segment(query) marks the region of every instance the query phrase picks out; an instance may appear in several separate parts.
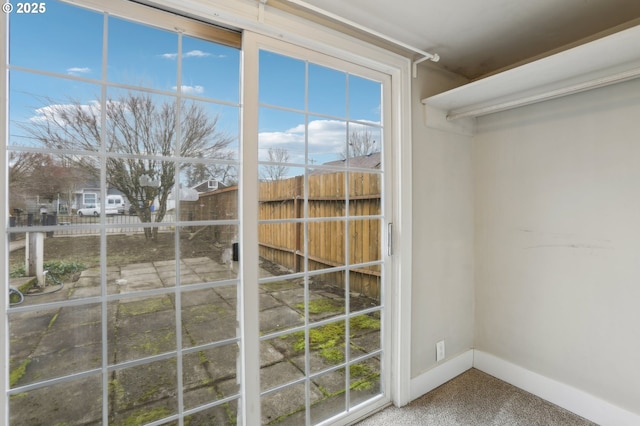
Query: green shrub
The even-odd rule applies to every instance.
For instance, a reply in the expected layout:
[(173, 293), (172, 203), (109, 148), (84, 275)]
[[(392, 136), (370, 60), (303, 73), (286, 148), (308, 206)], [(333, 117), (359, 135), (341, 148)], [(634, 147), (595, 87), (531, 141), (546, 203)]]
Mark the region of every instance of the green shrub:
[[(66, 276), (74, 273), (82, 271), (86, 269), (85, 265), (79, 262), (52, 261), (50, 262), (43, 262), (43, 269), (47, 270), (53, 274), (58, 277)], [(10, 278), (18, 278), (26, 276), (26, 272), (24, 266), (20, 266), (20, 267), (10, 272)]]

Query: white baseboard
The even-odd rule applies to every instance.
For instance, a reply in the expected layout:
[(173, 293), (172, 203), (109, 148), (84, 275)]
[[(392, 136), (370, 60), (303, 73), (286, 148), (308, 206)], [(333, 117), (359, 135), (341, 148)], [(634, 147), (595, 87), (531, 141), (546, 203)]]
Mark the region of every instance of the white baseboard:
[(555, 404), (591, 421), (603, 426), (627, 426), (640, 425), (640, 416), (611, 404), (592, 395), (580, 390), (533, 372), (492, 355), (478, 350), (473, 350), (473, 367)]
[(410, 402), (452, 379), (473, 367), (473, 350), (469, 350), (453, 358), (442, 363), (411, 380), (410, 389)]

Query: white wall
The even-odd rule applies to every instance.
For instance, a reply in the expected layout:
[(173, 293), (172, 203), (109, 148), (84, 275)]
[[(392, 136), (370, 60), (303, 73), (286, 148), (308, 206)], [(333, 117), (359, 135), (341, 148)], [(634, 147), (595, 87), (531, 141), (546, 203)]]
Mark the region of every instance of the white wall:
[(459, 77), (427, 67), (420, 67), (418, 78), (412, 81), (413, 195), (412, 308), (411, 335), (412, 343), (411, 360), (411, 376), (415, 377), (436, 366), (435, 342), (445, 339), (447, 360), (473, 347), (473, 214), (472, 151), (471, 138), (428, 128), (425, 124), (421, 99), (464, 83)]
[[(640, 415), (640, 81), (633, 81), (480, 118), (474, 140), (475, 224), (475, 348), (542, 375), (577, 388)], [(417, 238), (417, 257), (441, 257), (445, 255), (429, 248), (430, 243)], [(417, 167), (416, 180), (433, 179), (437, 182), (444, 177)], [(430, 206), (425, 201), (415, 203), (414, 224), (419, 223), (422, 209)], [(415, 149), (421, 156), (428, 157), (439, 150), (419, 146)], [(427, 300), (439, 295), (438, 289), (430, 289), (420, 295)], [(424, 236), (442, 235), (443, 231), (430, 230)], [(427, 192), (426, 188), (415, 182), (416, 192)], [(424, 322), (432, 316), (421, 314), (415, 320)], [(447, 149), (451, 155), (460, 149), (454, 146)], [(468, 160), (459, 158), (462, 168)]]

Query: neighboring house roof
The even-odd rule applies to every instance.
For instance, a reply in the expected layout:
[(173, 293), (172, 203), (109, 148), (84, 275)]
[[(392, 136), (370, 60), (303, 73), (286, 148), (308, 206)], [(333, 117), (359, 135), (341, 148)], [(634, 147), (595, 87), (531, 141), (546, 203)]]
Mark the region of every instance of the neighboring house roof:
[[(341, 167), (347, 167), (347, 161), (350, 168), (373, 169), (379, 169), (381, 165), (381, 152), (376, 152), (367, 155), (349, 158), (348, 160), (338, 160), (321, 164), (324, 166)], [(316, 169), (311, 172), (310, 175), (316, 175), (330, 173), (334, 173), (336, 170), (320, 169)]]
[(210, 179), (212, 180), (207, 180), (200, 183), (196, 185), (191, 187), (191, 188), (195, 190), (199, 193), (204, 193), (214, 191), (220, 189), (226, 188), (227, 186), (218, 181), (215, 182), (217, 182), (215, 187), (211, 187), (210, 182), (216, 180)]

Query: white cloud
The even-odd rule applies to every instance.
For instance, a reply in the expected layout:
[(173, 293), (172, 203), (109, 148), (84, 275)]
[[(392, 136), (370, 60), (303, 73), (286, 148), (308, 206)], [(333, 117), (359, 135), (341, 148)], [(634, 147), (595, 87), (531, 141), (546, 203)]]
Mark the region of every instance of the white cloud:
[[(210, 53), (195, 49), (187, 52), (183, 53), (182, 58), (199, 58), (212, 56)], [(177, 59), (178, 55), (177, 53), (165, 53), (159, 56), (166, 59), (173, 60)], [(226, 55), (215, 55), (214, 58), (224, 58)]]
[(87, 67), (72, 67), (67, 69), (67, 73), (70, 75), (86, 74), (91, 72), (91, 69)]
[(194, 50), (184, 53), (183, 57), (205, 57), (210, 56), (210, 53), (207, 53), (200, 50)]
[[(92, 100), (85, 104), (53, 104), (36, 109), (33, 117), (29, 118), (29, 121), (39, 123), (43, 123), (48, 121), (62, 124), (66, 124), (67, 119), (65, 117), (77, 115), (77, 110), (82, 110), (84, 113), (95, 116), (100, 116), (101, 105), (100, 102), (96, 100)], [(115, 107), (120, 102), (116, 101), (108, 101), (107, 108)]]
[[(200, 94), (204, 93), (204, 87), (199, 85), (194, 86), (182, 85), (181, 88), (181, 92), (185, 94)], [(173, 86), (172, 88), (173, 90), (177, 90), (177, 86)]]
[[(319, 120), (309, 121), (308, 130), (308, 151), (309, 159), (315, 164), (320, 164), (340, 159), (344, 153), (347, 139), (345, 122), (336, 120)], [(268, 148), (280, 148), (286, 150), (289, 156), (289, 162), (304, 164), (305, 124), (300, 124), (284, 131), (264, 132), (259, 133), (259, 160), (268, 161)], [(351, 123), (350, 130), (355, 131), (365, 127), (363, 124)]]
[[(309, 123), (309, 158), (313, 160), (317, 163), (322, 163), (330, 161), (337, 160), (342, 152), (345, 145), (346, 133), (346, 123), (332, 120), (314, 120)], [(293, 163), (304, 163), (304, 154), (305, 128), (304, 124), (300, 124), (284, 131), (268, 132), (263, 132), (259, 133), (260, 160), (268, 160), (268, 148), (280, 148), (286, 150), (289, 156), (289, 161)]]

